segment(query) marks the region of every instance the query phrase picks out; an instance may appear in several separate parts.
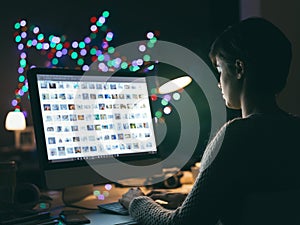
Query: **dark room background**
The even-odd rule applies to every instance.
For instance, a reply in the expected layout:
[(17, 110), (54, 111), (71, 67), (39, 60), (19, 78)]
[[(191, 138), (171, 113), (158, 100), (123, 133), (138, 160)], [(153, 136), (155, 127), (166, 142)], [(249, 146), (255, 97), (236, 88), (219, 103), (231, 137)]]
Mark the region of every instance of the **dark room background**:
[[(111, 44), (115, 47), (130, 42), (145, 39), (145, 36), (148, 31), (159, 31), (158, 39), (175, 43), (190, 49), (201, 57), (206, 60), (210, 44), (217, 34), (229, 24), (238, 21), (240, 17), (239, 10), (240, 5), (238, 0), (211, 0), (161, 1), (156, 0), (150, 1), (93, 0), (87, 1), (39, 1), (34, 0), (30, 1), (9, 1), (0, 10), (0, 19), (1, 23), (0, 27), (0, 47), (1, 53), (0, 57), (1, 75), (0, 88), (1, 92), (0, 105), (0, 146), (14, 146), (14, 140), (13, 132), (5, 130), (4, 123), (7, 112), (13, 110), (11, 102), (15, 95), (13, 91), (17, 88), (18, 80), (17, 82), (18, 75), (17, 71), (19, 60), (18, 56), (17, 45), (14, 41), (14, 24), (20, 19), (25, 19), (30, 23), (39, 26), (43, 33), (48, 34), (66, 35), (69, 40), (75, 40), (89, 34), (90, 18), (94, 16), (98, 17), (103, 11), (107, 10), (111, 13), (106, 24), (114, 33), (114, 38)], [(28, 112), (27, 125), (32, 125), (29, 101), (23, 98), (21, 105)], [(38, 53), (31, 57), (31, 61), (38, 61)]]

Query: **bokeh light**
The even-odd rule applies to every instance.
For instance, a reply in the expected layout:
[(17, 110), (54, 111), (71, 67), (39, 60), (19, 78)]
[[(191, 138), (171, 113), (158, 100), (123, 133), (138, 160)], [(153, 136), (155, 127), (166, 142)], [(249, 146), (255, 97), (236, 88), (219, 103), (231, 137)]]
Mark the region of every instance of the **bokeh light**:
[[(111, 44), (115, 36), (114, 32), (108, 28), (107, 24), (111, 13), (105, 9), (100, 16), (94, 16), (90, 17), (90, 24), (87, 28), (88, 33), (81, 38), (74, 40), (69, 40), (66, 34), (59, 35), (55, 34), (46, 35), (40, 27), (34, 24), (30, 24), (24, 19), (18, 20), (14, 25), (15, 32), (13, 33), (14, 40), (17, 45), (17, 49), (19, 56), (19, 65), (17, 70), (18, 74), (18, 83), (17, 88), (14, 92), (16, 97), (11, 101), (11, 105), (17, 110), (25, 112), (27, 111), (21, 107), (21, 100), (26, 94), (29, 100), (28, 89), (28, 83), (26, 77), (26, 71), (33, 67), (60, 67), (76, 69), (80, 69), (88, 72), (90, 63), (97, 62), (99, 71), (107, 72), (108, 71), (114, 71), (120, 69), (128, 70), (134, 72), (144, 68), (143, 72), (152, 71), (155, 67), (154, 63), (149, 64), (151, 57), (147, 52), (147, 48), (154, 48), (159, 33), (158, 31), (152, 32), (150, 31), (146, 33), (146, 40), (144, 44), (142, 41), (138, 47), (137, 51), (144, 53), (143, 57), (128, 61), (126, 56), (121, 56)], [(171, 96), (161, 98), (157, 95), (156, 88), (151, 89), (151, 100), (156, 101), (160, 98), (162, 107), (155, 112), (155, 117), (161, 121), (163, 113), (167, 114), (171, 112), (171, 107), (167, 107), (172, 99)], [(36, 65), (30, 57), (32, 51), (36, 51), (44, 57), (45, 61), (43, 65)], [(104, 198), (104, 193), (99, 193), (99, 198)], [(174, 100), (181, 98), (173, 94)], [(112, 187), (107, 186), (107, 192)]]

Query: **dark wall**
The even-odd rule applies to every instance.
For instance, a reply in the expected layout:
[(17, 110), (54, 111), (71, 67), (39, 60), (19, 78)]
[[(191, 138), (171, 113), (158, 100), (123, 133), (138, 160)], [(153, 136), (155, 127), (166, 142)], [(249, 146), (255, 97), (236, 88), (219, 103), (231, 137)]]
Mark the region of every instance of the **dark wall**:
[[(1, 40), (0, 44), (1, 56), (0, 54), (1, 77), (0, 88), (1, 92), (0, 105), (0, 146), (14, 145), (13, 133), (4, 129), (4, 121), (7, 112), (13, 109), (11, 102), (14, 98), (14, 91), (17, 86), (17, 81), (18, 75), (17, 70), (19, 61), (18, 57), (17, 46), (14, 42), (13, 36), (14, 30), (13, 26), (19, 18), (25, 19), (32, 24), (38, 25), (44, 34), (65, 34), (69, 40), (77, 40), (89, 34), (90, 17), (94, 16), (98, 16), (105, 10), (110, 11), (110, 17), (107, 24), (115, 34), (114, 39), (111, 45), (116, 46), (141, 39), (145, 39), (145, 34), (149, 31), (158, 30), (160, 33), (159, 39), (176, 43), (190, 49), (206, 60), (209, 45), (216, 35), (228, 25), (239, 19), (239, 7), (238, 0), (231, 0), (227, 1), (219, 0), (189, 0), (177, 2), (178, 1), (161, 1), (157, 0), (144, 2), (135, 0), (131, 1), (111, 0), (102, 1), (96, 0), (73, 2), (53, 0), (54, 1), (35, 1), (8, 1), (6, 6), (1, 6), (0, 13), (1, 28), (0, 29), (0, 36)], [(30, 113), (27, 119), (28, 125), (32, 124), (30, 112), (30, 105), (28, 99), (23, 98), (21, 106)], [(31, 59), (32, 63), (40, 61), (38, 54), (34, 54)]]

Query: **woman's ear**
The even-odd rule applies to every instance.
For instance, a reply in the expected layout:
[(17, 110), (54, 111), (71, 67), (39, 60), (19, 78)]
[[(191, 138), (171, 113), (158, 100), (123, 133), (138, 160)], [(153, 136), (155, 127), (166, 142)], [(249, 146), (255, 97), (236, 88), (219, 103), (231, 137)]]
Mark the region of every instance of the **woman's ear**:
[(235, 63), (236, 71), (237, 79), (241, 79), (243, 77), (245, 70), (244, 64), (243, 61), (242, 61), (238, 59), (237, 59)]

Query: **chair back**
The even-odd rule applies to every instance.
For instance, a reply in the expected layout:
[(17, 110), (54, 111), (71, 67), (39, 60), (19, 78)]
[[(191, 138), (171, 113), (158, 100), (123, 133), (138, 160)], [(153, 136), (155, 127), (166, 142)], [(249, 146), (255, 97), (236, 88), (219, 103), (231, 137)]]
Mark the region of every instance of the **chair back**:
[(300, 225), (300, 190), (290, 190), (288, 191), (275, 192), (263, 193), (256, 193), (251, 195), (246, 198), (244, 207), (242, 217), (241, 225)]

